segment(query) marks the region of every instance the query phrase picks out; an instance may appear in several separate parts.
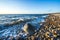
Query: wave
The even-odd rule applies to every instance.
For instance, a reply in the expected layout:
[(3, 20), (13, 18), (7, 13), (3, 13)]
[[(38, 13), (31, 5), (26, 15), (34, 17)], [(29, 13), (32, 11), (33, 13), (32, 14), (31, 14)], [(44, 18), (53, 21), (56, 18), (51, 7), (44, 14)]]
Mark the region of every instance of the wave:
[(22, 23), (25, 23), (33, 20), (37, 18), (38, 17), (35, 17), (31, 18), (21, 18), (15, 21), (13, 21), (9, 23), (6, 22), (4, 25), (6, 26), (15, 25)]

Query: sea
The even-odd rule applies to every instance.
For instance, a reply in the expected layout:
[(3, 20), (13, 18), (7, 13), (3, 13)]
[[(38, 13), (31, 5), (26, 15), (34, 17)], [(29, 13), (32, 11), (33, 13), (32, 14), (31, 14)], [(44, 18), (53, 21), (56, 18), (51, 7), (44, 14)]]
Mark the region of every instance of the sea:
[[(46, 17), (49, 15), (47, 14), (0, 14), (0, 38), (5, 38), (9, 36), (11, 36), (15, 37), (19, 34), (21, 35), (19, 36), (25, 37), (27, 35), (24, 33), (22, 33), (22, 30), (25, 24), (27, 23), (31, 23), (32, 25), (36, 25), (37, 29), (41, 28), (40, 27), (39, 25), (41, 25), (38, 23), (43, 22), (44, 22)], [(17, 22), (17, 23), (16, 24), (16, 22)]]

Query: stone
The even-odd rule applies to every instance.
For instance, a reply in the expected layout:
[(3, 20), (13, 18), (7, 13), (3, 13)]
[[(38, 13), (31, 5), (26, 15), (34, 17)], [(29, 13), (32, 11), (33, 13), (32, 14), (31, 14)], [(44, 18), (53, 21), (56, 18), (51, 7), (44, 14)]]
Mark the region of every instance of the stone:
[(36, 26), (33, 25), (29, 23), (26, 23), (23, 28), (24, 32), (28, 34), (33, 34), (36, 30), (37, 29)]

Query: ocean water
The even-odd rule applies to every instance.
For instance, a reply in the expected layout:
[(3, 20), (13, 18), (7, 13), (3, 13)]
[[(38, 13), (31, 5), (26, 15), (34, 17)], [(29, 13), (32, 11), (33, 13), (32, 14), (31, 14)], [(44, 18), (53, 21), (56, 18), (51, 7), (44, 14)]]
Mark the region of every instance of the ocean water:
[[(24, 33), (22, 33), (22, 30), (25, 24), (27, 23), (31, 23), (32, 25), (36, 25), (38, 30), (40, 28), (40, 24), (38, 23), (43, 22), (44, 22), (46, 17), (49, 15), (47, 14), (0, 14), (0, 38), (4, 37), (11, 36), (15, 37), (20, 34), (23, 38), (24, 37), (27, 35)], [(17, 22), (17, 23), (16, 24), (16, 22)]]

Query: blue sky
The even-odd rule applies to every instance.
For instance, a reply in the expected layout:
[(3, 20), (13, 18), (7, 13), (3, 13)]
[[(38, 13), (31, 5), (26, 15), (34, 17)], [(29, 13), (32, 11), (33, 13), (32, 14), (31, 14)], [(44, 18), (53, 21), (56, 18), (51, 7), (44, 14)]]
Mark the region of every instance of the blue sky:
[(60, 12), (60, 0), (0, 0), (0, 14), (13, 14), (11, 13), (16, 14), (16, 13), (21, 14), (22, 13), (23, 14), (34, 13), (38, 14), (36, 13), (50, 13), (54, 12), (52, 13), (59, 12)]

